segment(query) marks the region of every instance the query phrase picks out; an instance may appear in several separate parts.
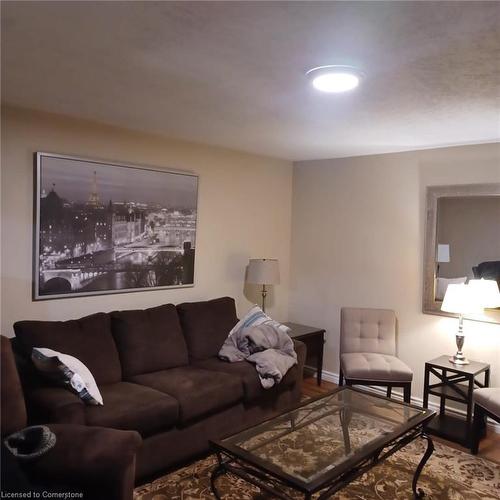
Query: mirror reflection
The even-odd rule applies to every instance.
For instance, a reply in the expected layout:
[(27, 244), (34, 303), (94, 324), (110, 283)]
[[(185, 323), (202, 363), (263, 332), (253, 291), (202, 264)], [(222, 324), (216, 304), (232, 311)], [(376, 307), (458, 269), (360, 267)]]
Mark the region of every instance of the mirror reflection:
[(449, 284), (467, 283), (473, 279), (481, 279), (494, 280), (500, 285), (500, 196), (457, 196), (455, 197), (441, 197), (437, 199), (436, 230), (434, 300), (442, 302)]

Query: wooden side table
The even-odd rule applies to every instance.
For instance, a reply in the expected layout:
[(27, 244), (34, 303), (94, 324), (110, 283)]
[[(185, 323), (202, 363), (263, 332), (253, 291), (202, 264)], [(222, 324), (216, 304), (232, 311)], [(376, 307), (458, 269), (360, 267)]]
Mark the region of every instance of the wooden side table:
[[(490, 364), (472, 361), (467, 365), (455, 365), (449, 361), (449, 356), (444, 355), (425, 363), (423, 407), (428, 408), (429, 395), (440, 397), (440, 407), (439, 414), (427, 425), (428, 432), (470, 448), (472, 435), (473, 391), (475, 387), (489, 387)], [(466, 414), (465, 418), (457, 416), (446, 414), (446, 399), (464, 404), (466, 408)], [(484, 373), (484, 383), (480, 382), (477, 377)], [(438, 380), (430, 384), (431, 374)]]
[(318, 386), (321, 385), (322, 377), (323, 356), (324, 346), (324, 338), (325, 330), (314, 327), (288, 322), (289, 323), (283, 323), (291, 329), (290, 336), (292, 338), (304, 342), (307, 347), (307, 355), (308, 359), (315, 358), (317, 370), (317, 382)]

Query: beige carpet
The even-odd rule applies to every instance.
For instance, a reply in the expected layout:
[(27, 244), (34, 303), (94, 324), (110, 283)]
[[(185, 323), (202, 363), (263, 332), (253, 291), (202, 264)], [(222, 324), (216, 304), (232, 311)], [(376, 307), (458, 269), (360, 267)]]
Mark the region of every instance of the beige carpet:
[[(419, 484), (426, 492), (426, 498), (437, 500), (500, 500), (500, 466), (491, 462), (435, 442), (435, 451), (420, 477)], [(423, 453), (425, 444), (419, 440), (402, 449), (387, 460), (372, 469), (331, 498), (339, 500), (404, 500), (412, 498), (411, 485), (414, 471)], [(213, 498), (210, 488), (210, 474), (216, 462), (212, 456), (178, 470), (155, 481), (137, 488), (134, 495), (134, 500), (184, 500), (191, 499), (201, 500)], [(218, 489), (224, 500), (248, 500), (267, 499), (272, 497), (262, 493), (256, 488), (235, 476), (227, 475), (217, 479)], [(290, 498), (302, 498), (293, 492), (289, 492)]]

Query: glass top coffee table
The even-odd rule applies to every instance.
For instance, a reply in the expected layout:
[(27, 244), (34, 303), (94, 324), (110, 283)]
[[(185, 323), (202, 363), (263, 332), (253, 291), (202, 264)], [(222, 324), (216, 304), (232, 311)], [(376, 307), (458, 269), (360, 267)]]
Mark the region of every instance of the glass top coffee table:
[(414, 498), (421, 498), (425, 493), (416, 485), (422, 469), (434, 450), (433, 442), (425, 432), (426, 426), (436, 413), (431, 410), (427, 410), (349, 387), (341, 387), (321, 397), (306, 401), (292, 410), (224, 439), (211, 442), (212, 449), (217, 454), (218, 464), (211, 476), (212, 490), (216, 498), (220, 498), (217, 490), (216, 481), (221, 474), (230, 473), (240, 477), (279, 498), (290, 499), (290, 488), (302, 494), (309, 500), (314, 493), (320, 492), (319, 499), (327, 499), (368, 470), (417, 438), (424, 438), (427, 442), (427, 448), (415, 471), (412, 483)]

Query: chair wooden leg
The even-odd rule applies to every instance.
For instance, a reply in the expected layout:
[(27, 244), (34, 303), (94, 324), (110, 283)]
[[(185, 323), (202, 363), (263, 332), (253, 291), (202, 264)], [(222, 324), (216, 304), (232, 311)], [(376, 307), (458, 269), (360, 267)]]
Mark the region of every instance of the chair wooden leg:
[(407, 403), (411, 403), (411, 383), (410, 383), (403, 385), (404, 393), (404, 401)]
[(388, 398), (391, 398), (392, 390), (392, 386), (387, 386), (387, 389), (386, 394)]
[(471, 447), (471, 453), (475, 455), (478, 453), (480, 439), (482, 434), (485, 418), (485, 416), (481, 406), (474, 404), (474, 414), (472, 430)]
[(343, 386), (344, 384), (344, 378), (342, 370), (340, 368), (339, 375), (339, 386)]

